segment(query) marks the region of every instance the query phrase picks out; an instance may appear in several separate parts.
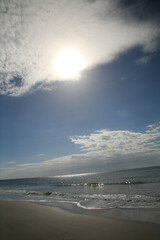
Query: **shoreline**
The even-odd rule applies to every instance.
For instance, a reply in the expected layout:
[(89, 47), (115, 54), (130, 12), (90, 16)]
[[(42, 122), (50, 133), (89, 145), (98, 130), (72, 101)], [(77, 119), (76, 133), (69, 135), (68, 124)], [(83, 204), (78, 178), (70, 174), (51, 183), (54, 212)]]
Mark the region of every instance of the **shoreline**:
[(52, 203), (51, 205), (40, 202), (32, 202), (34, 203), (43, 206), (58, 208), (62, 210), (66, 211), (70, 213), (76, 214), (93, 216), (116, 220), (129, 221), (136, 222), (151, 223), (155, 223), (160, 224), (160, 208), (153, 208), (149, 207), (145, 208), (122, 208), (94, 209), (85, 209), (77, 206), (77, 203), (65, 202), (66, 203), (56, 202)]
[(121, 239), (126, 240), (131, 239), (138, 240), (142, 239), (149, 240), (149, 239), (158, 240), (160, 236), (160, 225), (156, 223), (150, 223), (138, 222), (123, 220), (116, 219), (109, 216), (105, 218), (98, 215), (93, 215), (95, 216), (74, 213), (65, 211), (61, 209), (23, 201), (0, 201), (0, 229), (1, 239), (6, 240), (21, 240), (19, 239), (28, 240), (52, 240), (69, 240), (73, 239), (78, 240), (82, 239), (91, 240), (104, 240), (108, 239), (112, 240)]

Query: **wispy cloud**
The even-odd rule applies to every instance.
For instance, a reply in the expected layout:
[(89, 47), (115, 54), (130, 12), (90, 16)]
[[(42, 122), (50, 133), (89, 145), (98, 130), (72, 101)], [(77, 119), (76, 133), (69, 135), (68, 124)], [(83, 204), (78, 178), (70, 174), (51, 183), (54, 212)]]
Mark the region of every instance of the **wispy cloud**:
[(102, 171), (118, 169), (135, 167), (156, 165), (160, 164), (160, 124), (155, 124), (147, 126), (146, 132), (120, 131), (113, 131), (104, 129), (100, 130), (94, 132), (89, 135), (83, 136), (77, 136), (71, 137), (71, 141), (75, 144), (80, 145), (83, 153), (79, 154), (74, 154), (53, 159), (37, 163), (28, 163), (16, 165), (16, 167), (11, 169), (5, 169), (1, 173), (1, 178), (29, 177), (48, 176), (65, 174), (72, 173), (76, 173), (93, 171)]
[(41, 153), (36, 155), (39, 157), (42, 157), (46, 155), (42, 153)]
[(136, 63), (139, 64), (146, 64), (150, 61), (151, 57), (149, 56), (145, 56), (143, 57), (142, 57), (136, 60)]
[(149, 133), (159, 133), (160, 131), (160, 123), (158, 124), (152, 124), (147, 126), (147, 128), (146, 132)]
[(7, 162), (7, 164), (16, 164), (16, 162), (14, 161), (9, 161), (11, 162)]
[(15, 96), (20, 95), (28, 91), (34, 86), (40, 87), (40, 83), (45, 89), (45, 84), (49, 84), (57, 80), (53, 72), (53, 63), (58, 51), (64, 48), (71, 47), (78, 48), (90, 62), (89, 68), (98, 64), (113, 61), (121, 53), (135, 46), (140, 46), (146, 52), (151, 52), (156, 49), (158, 42), (158, 37), (160, 33), (159, 24), (157, 20), (147, 19), (137, 22), (137, 19), (129, 17), (128, 10), (119, 4), (120, 1), (104, 0), (93, 1), (81, 0), (61, 0), (57, 1), (47, 0), (46, 1), (40, 0), (14, 0), (16, 1), (9, 0), (7, 1), (0, 1), (0, 47), (1, 51), (0, 58), (0, 94)]

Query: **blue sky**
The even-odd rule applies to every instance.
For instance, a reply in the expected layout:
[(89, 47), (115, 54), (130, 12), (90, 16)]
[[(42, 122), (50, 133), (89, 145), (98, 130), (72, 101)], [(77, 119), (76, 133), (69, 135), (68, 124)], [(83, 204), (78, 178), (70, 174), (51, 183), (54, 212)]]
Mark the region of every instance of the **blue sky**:
[[(46, 52), (37, 51), (42, 45), (49, 52), (47, 43), (50, 42), (47, 34), (45, 46), (36, 37), (40, 32), (33, 35), (34, 29), (40, 20), (26, 12), (22, 7), (21, 11), (35, 21), (35, 26), (24, 20), (24, 25), (28, 31), (27, 40), (23, 39), (26, 33), (21, 33), (23, 29), (14, 27), (12, 32), (8, 30), (11, 23), (12, 15), (10, 11), (5, 19), (6, 33), (1, 37), (8, 38), (8, 45), (1, 43), (4, 50), (1, 60), (0, 105), (0, 178), (10, 178), (57, 175), (61, 174), (111, 170), (157, 165), (160, 163), (160, 109), (160, 96), (159, 92), (160, 86), (160, 60), (159, 39), (160, 33), (158, 28), (159, 18), (154, 4), (148, 9), (148, 1), (137, 1), (145, 11), (140, 20), (138, 11), (135, 15), (136, 4), (129, 9), (123, 0), (120, 5), (112, 5), (110, 1), (106, 1), (108, 11), (107, 20), (97, 20), (97, 14), (103, 10), (104, 1), (99, 0), (94, 2), (83, 1), (84, 9), (82, 15), (92, 7), (88, 4), (95, 4), (93, 9), (98, 9), (97, 13), (91, 11), (88, 15), (88, 22), (90, 19), (100, 26), (88, 35), (85, 33), (80, 45), (84, 51), (85, 41), (89, 48), (87, 54), (93, 58), (91, 66), (83, 71), (78, 81), (58, 80), (48, 72), (42, 71), (41, 62), (47, 60), (44, 56)], [(26, 42), (32, 40), (32, 44), (28, 46), (31, 51), (26, 57), (24, 49)], [(68, 12), (77, 10), (80, 6), (73, 3), (67, 8)], [(117, 13), (120, 18), (123, 38), (117, 26)], [(105, 48), (106, 40), (113, 42), (109, 50)], [(42, 15), (49, 27), (50, 22), (44, 11)], [(59, 38), (51, 34), (56, 46), (59, 42)], [(40, 11), (34, 0), (31, 8)], [(75, 26), (81, 20), (73, 16)], [(110, 17), (110, 11), (115, 8), (116, 14)], [(3, 9), (10, 9), (12, 2), (8, 6), (4, 4)], [(47, 0), (45, 8), (49, 7), (52, 2)], [(95, 38), (93, 44), (87, 42), (93, 38), (95, 33)], [(144, 30), (142, 36), (135, 37), (135, 34), (140, 34)], [(125, 26), (128, 18), (130, 22), (129, 26)], [(111, 21), (111, 31), (107, 23)], [(102, 35), (96, 39), (97, 32)], [(86, 29), (91, 27), (86, 22)], [(107, 38), (105, 31), (108, 27), (108, 33)], [(62, 46), (67, 45), (63, 39)], [(38, 48), (33, 44), (37, 41)], [(68, 1), (59, 1), (64, 4)], [(14, 21), (18, 21), (18, 10), (17, 17)], [(37, 58), (37, 67), (34, 66)], [(36, 51), (39, 55), (34, 56)], [(66, 14), (65, 19), (69, 19)], [(15, 38), (18, 33), (18, 39)], [(52, 31), (48, 28), (49, 33)]]

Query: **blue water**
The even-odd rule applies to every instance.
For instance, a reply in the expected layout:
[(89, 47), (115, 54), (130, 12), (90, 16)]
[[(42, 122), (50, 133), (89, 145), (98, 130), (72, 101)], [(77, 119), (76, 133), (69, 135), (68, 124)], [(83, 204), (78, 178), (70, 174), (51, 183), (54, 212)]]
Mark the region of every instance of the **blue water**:
[(36, 202), (51, 206), (57, 203), (67, 203), (76, 204), (79, 208), (90, 209), (99, 209), (122, 208), (160, 208), (160, 167), (149, 167), (147, 168), (143, 168), (113, 172), (95, 173), (91, 173), (71, 175), (56, 176), (52, 177), (5, 180), (0, 180), (0, 200), (23, 200)]

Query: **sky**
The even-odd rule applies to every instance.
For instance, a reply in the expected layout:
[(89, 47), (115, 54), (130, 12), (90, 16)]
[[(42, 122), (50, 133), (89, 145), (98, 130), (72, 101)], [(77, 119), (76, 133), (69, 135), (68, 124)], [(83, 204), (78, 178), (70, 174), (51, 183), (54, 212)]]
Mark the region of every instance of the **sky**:
[[(0, 6), (0, 135), (0, 179), (50, 176), (57, 175), (92, 172), (107, 171), (160, 165), (160, 96), (159, 92), (160, 86), (160, 5), (159, 1), (139, 0), (132, 1), (120, 0), (44, 0), (0, 0)], [(85, 67), (74, 77), (63, 77), (54, 71), (57, 58), (63, 50), (72, 48), (79, 52), (86, 62)], [(68, 70), (70, 66), (66, 63), (60, 66), (60, 70)], [(75, 69), (77, 63), (75, 58), (70, 68)]]

